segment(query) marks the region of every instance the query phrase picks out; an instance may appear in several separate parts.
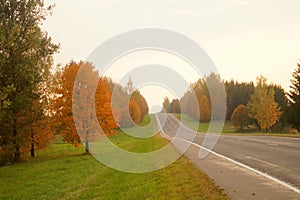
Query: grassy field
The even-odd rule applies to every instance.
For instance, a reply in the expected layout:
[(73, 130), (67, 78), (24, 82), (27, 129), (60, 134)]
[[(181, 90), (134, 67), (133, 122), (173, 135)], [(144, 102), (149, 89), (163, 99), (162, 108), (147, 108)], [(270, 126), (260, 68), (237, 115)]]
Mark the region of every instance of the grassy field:
[[(245, 130), (241, 131), (239, 131), (232, 125), (230, 121), (226, 121), (223, 128), (222, 133), (222, 134), (231, 135), (242, 135), (265, 136), (274, 136), (291, 137), (300, 138), (300, 134), (295, 134), (279, 133), (275, 133), (263, 132), (254, 128), (254, 127), (245, 128)], [(204, 122), (199, 123), (195, 120), (191, 118), (186, 115), (182, 114), (174, 114), (175, 117), (180, 120), (186, 125), (192, 129), (193, 130), (195, 130), (199, 132), (206, 133), (208, 129), (209, 125), (209, 123), (202, 123)]]
[[(85, 154), (83, 147), (75, 148), (60, 141), (53, 144), (47, 149), (38, 151), (36, 158), (25, 163), (20, 163), (15, 165), (0, 167), (0, 199), (104, 199), (192, 199), (229, 199), (214, 184), (206, 175), (201, 172), (186, 158), (182, 157), (168, 167), (154, 172), (141, 174), (131, 174), (118, 171), (107, 167), (96, 160), (90, 155)], [(157, 135), (147, 139), (138, 139), (128, 136), (120, 130), (118, 135), (109, 137), (114, 143), (125, 149), (137, 152), (147, 152), (162, 147), (168, 142)]]
[[(174, 114), (175, 117), (180, 120), (186, 125), (191, 128), (191, 129), (196, 130), (199, 132), (207, 132), (209, 126), (209, 122), (204, 122), (206, 123), (201, 122), (201, 123), (195, 120), (184, 114)], [(232, 133), (236, 132), (236, 128), (229, 122), (225, 122), (222, 132), (223, 133)]]

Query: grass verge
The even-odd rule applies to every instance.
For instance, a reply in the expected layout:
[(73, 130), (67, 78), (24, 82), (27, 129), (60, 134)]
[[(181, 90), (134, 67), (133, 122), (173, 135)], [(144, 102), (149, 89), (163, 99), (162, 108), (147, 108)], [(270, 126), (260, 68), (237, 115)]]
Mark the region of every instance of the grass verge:
[[(222, 129), (222, 134), (240, 136), (246, 136), (244, 135), (251, 136), (272, 136), (287, 137), (300, 138), (300, 134), (296, 134), (278, 133), (274, 133), (262, 132), (258, 130), (256, 130), (252, 128), (246, 129), (243, 131), (237, 132), (236, 128), (232, 125), (230, 121), (226, 121), (224, 124), (223, 131)], [(186, 115), (182, 114), (174, 114), (175, 117), (180, 120), (187, 126), (193, 130), (203, 133), (207, 132), (209, 126), (209, 122), (203, 123), (204, 122), (199, 122), (193, 119)]]
[[(74, 148), (71, 145), (60, 142), (52, 144), (48, 149), (37, 151), (37, 157), (29, 162), (8, 166), (0, 167), (0, 199), (104, 199), (192, 199), (229, 199), (213, 183), (210, 178), (197, 169), (187, 158), (182, 157), (172, 164), (163, 169), (149, 173), (139, 174), (133, 174), (121, 172), (107, 167), (96, 160), (90, 155), (85, 154), (84, 147)], [(110, 140), (125, 149), (137, 152), (143, 152), (152, 151), (165, 145), (167, 141), (157, 135), (147, 139), (139, 139), (130, 137), (120, 130), (119, 134), (110, 137)]]

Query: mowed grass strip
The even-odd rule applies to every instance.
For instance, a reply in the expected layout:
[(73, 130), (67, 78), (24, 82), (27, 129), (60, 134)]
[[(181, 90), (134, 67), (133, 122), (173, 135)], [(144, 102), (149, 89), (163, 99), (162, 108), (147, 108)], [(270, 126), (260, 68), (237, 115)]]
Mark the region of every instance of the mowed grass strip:
[[(84, 147), (75, 148), (68, 144), (60, 142), (52, 144), (48, 149), (38, 151), (37, 158), (26, 163), (22, 163), (10, 166), (0, 167), (0, 199), (104, 199), (165, 199), (229, 199), (219, 188), (214, 185), (210, 178), (201, 172), (186, 158), (182, 157), (172, 164), (165, 168), (154, 172), (139, 174), (133, 174), (117, 171), (102, 164), (90, 155), (84, 154)], [(130, 137), (123, 132), (119, 130), (118, 135), (110, 137), (111, 141), (118, 143), (120, 147), (139, 152), (146, 152), (160, 148), (169, 142), (157, 135), (147, 139), (139, 139)]]
[[(232, 124), (230, 121), (226, 121), (222, 130), (222, 134), (238, 136), (246, 136), (244, 135), (251, 136), (274, 136), (285, 137), (300, 138), (300, 134), (276, 133), (263, 132), (251, 126), (242, 131), (238, 131)], [(174, 114), (174, 115), (177, 119), (181, 121), (187, 126), (193, 130), (197, 131), (201, 133), (206, 133), (209, 127), (209, 122), (199, 122), (195, 120), (184, 114)]]

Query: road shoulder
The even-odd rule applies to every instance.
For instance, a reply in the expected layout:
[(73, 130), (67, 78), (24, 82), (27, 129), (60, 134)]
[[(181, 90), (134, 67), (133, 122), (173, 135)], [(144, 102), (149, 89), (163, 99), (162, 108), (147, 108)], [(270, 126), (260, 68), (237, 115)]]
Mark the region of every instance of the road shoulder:
[(200, 148), (192, 145), (185, 154), (197, 167), (211, 177), (218, 186), (225, 190), (225, 193), (232, 199), (271, 199), (275, 200), (288, 199), (300, 199), (300, 195), (277, 183), (249, 170), (235, 164), (229, 161), (212, 154), (209, 155), (203, 159), (199, 159), (198, 154)]

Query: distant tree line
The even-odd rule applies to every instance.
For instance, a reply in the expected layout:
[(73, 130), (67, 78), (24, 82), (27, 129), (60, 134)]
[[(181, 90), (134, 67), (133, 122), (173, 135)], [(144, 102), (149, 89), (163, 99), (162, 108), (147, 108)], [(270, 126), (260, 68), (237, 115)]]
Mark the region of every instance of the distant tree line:
[(177, 99), (173, 99), (171, 103), (168, 97), (165, 97), (164, 100), (163, 105), (163, 109), (164, 107), (165, 112), (170, 113), (181, 113), (180, 104), (179, 100)]
[[(280, 131), (286, 127), (290, 126), (296, 129), (300, 132), (300, 77), (300, 67), (298, 63), (298, 67), (292, 74), (293, 77), (291, 89), (287, 94), (280, 85), (268, 84), (266, 78), (262, 76), (257, 77), (257, 81), (255, 85), (253, 82), (240, 82), (232, 80), (228, 81), (221, 80), (220, 75), (212, 73), (207, 77), (201, 78), (196, 82), (191, 84), (190, 88), (180, 100), (174, 99), (171, 101), (166, 97), (163, 103), (163, 108), (165, 112), (175, 113), (179, 113), (178, 110), (196, 120), (203, 122), (207, 122), (211, 120), (211, 98), (208, 86), (209, 84), (212, 91), (220, 86), (217, 85), (223, 84), (226, 92), (226, 120), (231, 120), (234, 125), (241, 130), (245, 127), (251, 124), (256, 126), (262, 130), (271, 131)], [(180, 109), (174, 110), (174, 101), (180, 101), (179, 108)]]

